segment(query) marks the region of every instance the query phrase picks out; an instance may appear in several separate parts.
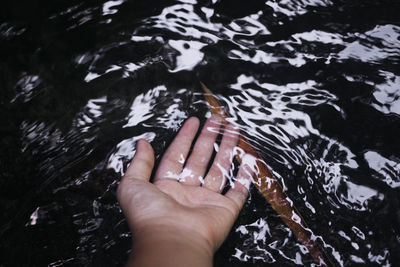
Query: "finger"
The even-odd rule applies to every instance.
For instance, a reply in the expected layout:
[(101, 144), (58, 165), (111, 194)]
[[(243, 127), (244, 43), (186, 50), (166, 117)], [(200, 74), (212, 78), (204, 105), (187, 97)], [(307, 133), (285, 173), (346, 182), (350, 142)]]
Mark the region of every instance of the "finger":
[(256, 164), (256, 160), (254, 156), (247, 154), (245, 154), (242, 159), (242, 163), (240, 167), (237, 175), (236, 180), (232, 186), (225, 195), (225, 196), (234, 201), (237, 206), (240, 210), (243, 206), (248, 196), (250, 184), (251, 184), (253, 175), (255, 174)]
[(213, 152), (214, 147), (214, 143), (219, 133), (221, 124), (221, 118), (218, 116), (213, 116), (208, 119), (203, 128), (202, 131), (195, 144), (193, 151), (190, 156), (182, 173), (181, 178), (181, 182), (188, 185), (199, 185), (203, 180), (204, 175), (209, 162)]
[(154, 165), (154, 153), (152, 147), (146, 140), (142, 139), (138, 141), (136, 153), (124, 175), (124, 179), (136, 179), (145, 181), (149, 181)]
[(160, 164), (155, 175), (155, 181), (166, 178), (173, 179), (179, 179), (180, 174), (182, 171), (183, 165), (186, 160), (187, 155), (189, 151), (194, 138), (197, 132), (199, 125), (199, 121), (196, 117), (191, 117), (186, 121), (173, 141), (166, 151), (163, 156)]
[(231, 167), (234, 155), (234, 149), (237, 144), (239, 136), (239, 131), (230, 124), (226, 126), (219, 150), (209, 171), (207, 175), (203, 186), (213, 191), (218, 192), (222, 191), (226, 182), (226, 180), (229, 176), (230, 168)]

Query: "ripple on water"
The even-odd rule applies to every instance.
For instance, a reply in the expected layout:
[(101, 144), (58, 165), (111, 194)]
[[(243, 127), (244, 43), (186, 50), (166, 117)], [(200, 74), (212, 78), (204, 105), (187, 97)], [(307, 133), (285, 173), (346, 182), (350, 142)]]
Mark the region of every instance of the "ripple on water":
[[(0, 170), (1, 205), (0, 248), (9, 250), (5, 264), (58, 266), (64, 264), (110, 266), (123, 265), (131, 245), (131, 236), (115, 197), (115, 190), (128, 163), (135, 153), (137, 140), (143, 138), (152, 143), (157, 160), (185, 120), (194, 114), (203, 120), (210, 115), (198, 84), (199, 79), (212, 90), (231, 116), (228, 121), (238, 127), (258, 150), (308, 224), (316, 240), (320, 241), (328, 255), (340, 266), (366, 265), (389, 266), (399, 261), (400, 226), (398, 189), (400, 184), (399, 128), (400, 103), (398, 62), (400, 27), (395, 3), (374, 3), (370, 1), (289, 0), (269, 1), (202, 1), (190, 0), (154, 2), (114, 0), (97, 2), (47, 3), (14, 7), (0, 24), (1, 61), (1, 131), (5, 133), (1, 141)], [(310, 255), (259, 194), (252, 189), (252, 194), (227, 241), (215, 256), (216, 266), (282, 266), (313, 265)], [(232, 180), (233, 167), (226, 175)]]

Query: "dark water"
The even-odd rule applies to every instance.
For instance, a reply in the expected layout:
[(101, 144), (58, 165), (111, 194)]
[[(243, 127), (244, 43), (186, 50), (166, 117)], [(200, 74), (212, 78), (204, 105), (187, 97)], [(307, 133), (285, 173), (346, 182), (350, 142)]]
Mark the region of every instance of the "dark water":
[[(142, 137), (152, 142), (158, 158), (185, 119), (195, 114), (204, 122), (208, 111), (197, 81), (202, 80), (220, 99), (238, 125), (261, 153), (316, 236), (323, 240), (326, 252), (338, 266), (400, 266), (400, 6), (398, 1), (334, 0), (259, 1), (253, 0), (111, 1), (14, 1), (1, 6), (0, 29), (0, 266), (120, 266), (125, 262), (130, 248), (130, 234), (116, 200), (115, 191), (124, 169), (135, 151), (135, 141)], [(263, 198), (253, 189), (249, 200), (226, 242), (215, 256), (215, 266), (315, 266), (310, 256)]]

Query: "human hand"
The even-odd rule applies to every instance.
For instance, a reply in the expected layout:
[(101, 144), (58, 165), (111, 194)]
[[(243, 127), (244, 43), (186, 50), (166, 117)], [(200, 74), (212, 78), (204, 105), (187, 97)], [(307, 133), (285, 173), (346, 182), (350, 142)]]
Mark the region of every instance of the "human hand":
[[(225, 185), (232, 164), (239, 133), (230, 124), (225, 127), (222, 140), (212, 165), (205, 177), (207, 167), (213, 152), (215, 140), (219, 133), (222, 123), (219, 117), (213, 116), (206, 123), (194, 146), (191, 156), (186, 159), (200, 123), (196, 117), (189, 118), (165, 153), (155, 174), (153, 183), (149, 182), (154, 164), (154, 155), (151, 145), (143, 139), (138, 142), (137, 151), (118, 188), (117, 195), (121, 206), (133, 235), (133, 252), (129, 264), (144, 266), (209, 266), (214, 253), (227, 236), (241, 209), (248, 195), (248, 188), (252, 174), (251, 167), (243, 161), (233, 185), (224, 196), (221, 192)], [(179, 255), (175, 262), (168, 265), (165, 258), (170, 259), (174, 252)], [(149, 249), (158, 255), (156, 258)], [(163, 261), (157, 262), (158, 257)], [(185, 261), (190, 265), (183, 265)]]

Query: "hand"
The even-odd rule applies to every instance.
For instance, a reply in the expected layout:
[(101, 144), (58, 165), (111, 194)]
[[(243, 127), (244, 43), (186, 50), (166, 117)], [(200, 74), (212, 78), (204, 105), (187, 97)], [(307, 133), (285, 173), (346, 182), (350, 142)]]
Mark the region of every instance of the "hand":
[[(227, 180), (234, 155), (239, 133), (231, 125), (227, 125), (219, 148), (212, 165), (205, 177), (205, 173), (214, 149), (214, 143), (222, 125), (220, 117), (212, 116), (206, 123), (194, 146), (191, 156), (186, 159), (200, 123), (196, 117), (189, 118), (165, 153), (155, 174), (153, 185), (149, 181), (154, 164), (154, 155), (151, 145), (143, 139), (138, 142), (136, 153), (118, 188), (117, 195), (121, 206), (133, 235), (133, 248), (130, 263), (139, 266), (192, 266), (210, 266), (212, 262), (212, 256), (227, 236), (241, 209), (248, 195), (248, 188), (252, 174), (251, 167), (245, 163), (241, 165), (234, 183), (225, 195), (221, 194)], [(175, 250), (178, 258), (170, 265), (166, 262), (173, 256)], [(157, 258), (164, 258), (163, 260), (156, 263)], [(185, 260), (190, 265), (185, 265)]]

